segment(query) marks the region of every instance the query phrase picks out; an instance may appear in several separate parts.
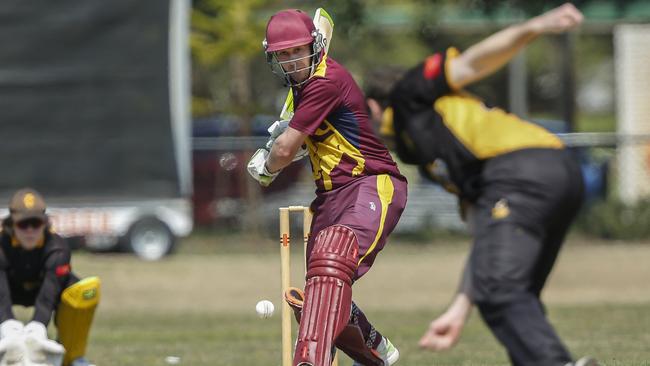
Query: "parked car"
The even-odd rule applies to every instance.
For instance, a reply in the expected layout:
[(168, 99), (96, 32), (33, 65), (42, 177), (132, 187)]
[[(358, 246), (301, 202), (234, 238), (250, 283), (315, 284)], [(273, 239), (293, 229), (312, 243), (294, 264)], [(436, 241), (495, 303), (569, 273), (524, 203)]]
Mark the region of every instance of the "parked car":
[[(192, 231), (191, 192), (191, 147), (189, 97), (189, 1), (170, 0), (151, 3), (150, 7), (132, 7), (126, 12), (123, 4), (100, 1), (85, 2), (82, 17), (77, 4), (61, 2), (45, 7), (7, 6), (3, 11), (8, 18), (30, 18), (30, 22), (0, 22), (0, 31), (21, 40), (7, 46), (0, 56), (0, 73), (7, 76), (0, 81), (0, 133), (4, 141), (0, 146), (0, 165), (9, 172), (0, 180), (0, 205), (7, 204), (14, 192), (23, 187), (32, 187), (43, 194), (49, 204), (52, 221), (56, 232), (94, 250), (122, 249), (134, 252), (144, 259), (155, 260), (172, 251), (178, 237), (186, 236)], [(0, 214), (7, 215), (6, 207)]]

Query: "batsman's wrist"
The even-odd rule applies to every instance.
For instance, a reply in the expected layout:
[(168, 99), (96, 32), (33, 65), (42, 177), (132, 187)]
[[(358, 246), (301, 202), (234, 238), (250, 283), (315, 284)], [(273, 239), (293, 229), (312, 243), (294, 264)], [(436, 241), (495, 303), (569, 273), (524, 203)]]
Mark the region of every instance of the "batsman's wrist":
[(268, 169), (267, 162), (265, 162), (263, 166), (263, 171), (262, 173), (267, 176), (273, 176), (277, 174), (277, 172), (273, 173)]

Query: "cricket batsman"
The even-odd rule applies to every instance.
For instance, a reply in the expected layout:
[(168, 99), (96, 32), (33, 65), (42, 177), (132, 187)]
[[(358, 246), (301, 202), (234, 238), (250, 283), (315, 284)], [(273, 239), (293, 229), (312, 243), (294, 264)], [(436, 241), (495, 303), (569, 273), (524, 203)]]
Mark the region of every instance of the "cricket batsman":
[(307, 274), (298, 335), (293, 362), (294, 366), (330, 366), (335, 345), (355, 360), (355, 365), (391, 366), (398, 360), (399, 353), (389, 340), (373, 327), (364, 314), (352, 301), (352, 285), (370, 269), (405, 207), (407, 196), (407, 183), (386, 148), (375, 135), (368, 117), (364, 95), (348, 71), (324, 52), (325, 45), (322, 35), (315, 27), (311, 18), (301, 10), (283, 10), (272, 16), (267, 25), (264, 46), (267, 59), (273, 70), (291, 89), (292, 117), (284, 123), (280, 134), (273, 132), (269, 150), (261, 149), (250, 159), (249, 172), (263, 186), (269, 185), (279, 173), (306, 149), (308, 153), (316, 186), (316, 197), (310, 207), (314, 215), (307, 250)]
[[(583, 199), (583, 180), (578, 163), (558, 138), (544, 129), (502, 109), (486, 107), (480, 99), (464, 91), (464, 87), (491, 74), (503, 66), (520, 50), (540, 35), (566, 32), (578, 26), (584, 20), (581, 12), (568, 3), (532, 19), (503, 29), (461, 53), (454, 48), (433, 54), (399, 78), (391, 72), (369, 78), (366, 90), (373, 120), (381, 126), (381, 133), (392, 138), (399, 156), (406, 163), (418, 165), (424, 174), (458, 196), (461, 210), (475, 238), (459, 292), (449, 309), (433, 322), (420, 340), (420, 347), (433, 350), (449, 349), (457, 342), (472, 305), (476, 305), (484, 321), (507, 351), (513, 365), (562, 366), (574, 364), (571, 356), (546, 317), (540, 295), (570, 226), (581, 206)], [(575, 365), (595, 365), (594, 359), (582, 358)]]
[[(100, 283), (98, 277), (91, 277), (80, 280), (71, 270), (71, 254), (67, 243), (50, 229), (45, 202), (40, 194), (32, 189), (26, 188), (16, 192), (10, 202), (10, 215), (2, 221), (2, 231), (0, 237), (0, 353), (0, 364), (11, 364), (22, 359), (30, 365), (60, 365), (62, 360), (64, 366), (90, 366), (89, 362), (84, 358), (91, 323), (100, 295)], [(14, 317), (11, 305), (34, 306), (33, 319), (25, 325)], [(54, 313), (58, 342), (48, 339), (47, 327)]]

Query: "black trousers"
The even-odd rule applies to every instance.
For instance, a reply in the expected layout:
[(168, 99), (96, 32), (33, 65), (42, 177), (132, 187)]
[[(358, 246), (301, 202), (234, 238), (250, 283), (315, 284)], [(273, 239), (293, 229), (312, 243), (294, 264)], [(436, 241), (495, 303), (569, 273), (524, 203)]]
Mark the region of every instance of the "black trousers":
[(495, 336), (506, 349), (513, 365), (564, 365), (572, 360), (570, 355), (546, 317), (540, 294), (556, 259), (570, 225), (580, 209), (583, 199), (583, 182), (580, 168), (569, 151), (559, 150), (533, 149), (515, 152), (492, 159), (486, 163), (482, 176), (482, 193), (475, 204), (473, 221), (475, 241), (469, 259), (468, 266), (471, 283), (471, 297), (478, 308), (482, 317)]

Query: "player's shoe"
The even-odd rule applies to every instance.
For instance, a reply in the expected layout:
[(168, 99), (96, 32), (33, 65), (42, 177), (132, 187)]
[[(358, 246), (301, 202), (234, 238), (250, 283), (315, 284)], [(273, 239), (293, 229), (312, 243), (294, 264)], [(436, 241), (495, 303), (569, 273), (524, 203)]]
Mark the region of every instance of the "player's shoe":
[(71, 366), (96, 366), (83, 357), (79, 357), (71, 362), (70, 365)]
[[(383, 360), (385, 366), (390, 366), (396, 363), (399, 359), (399, 352), (397, 348), (392, 344), (388, 338), (382, 336), (382, 339), (376, 350), (379, 354)], [(352, 366), (364, 366), (356, 362), (355, 361)]]
[(399, 352), (397, 348), (392, 344), (388, 338), (382, 336), (382, 340), (377, 349), (380, 354), (384, 360), (386, 366), (390, 366), (396, 363), (399, 359)]
[(574, 363), (569, 363), (565, 366), (600, 366), (600, 365), (594, 358), (588, 357), (583, 357)]

